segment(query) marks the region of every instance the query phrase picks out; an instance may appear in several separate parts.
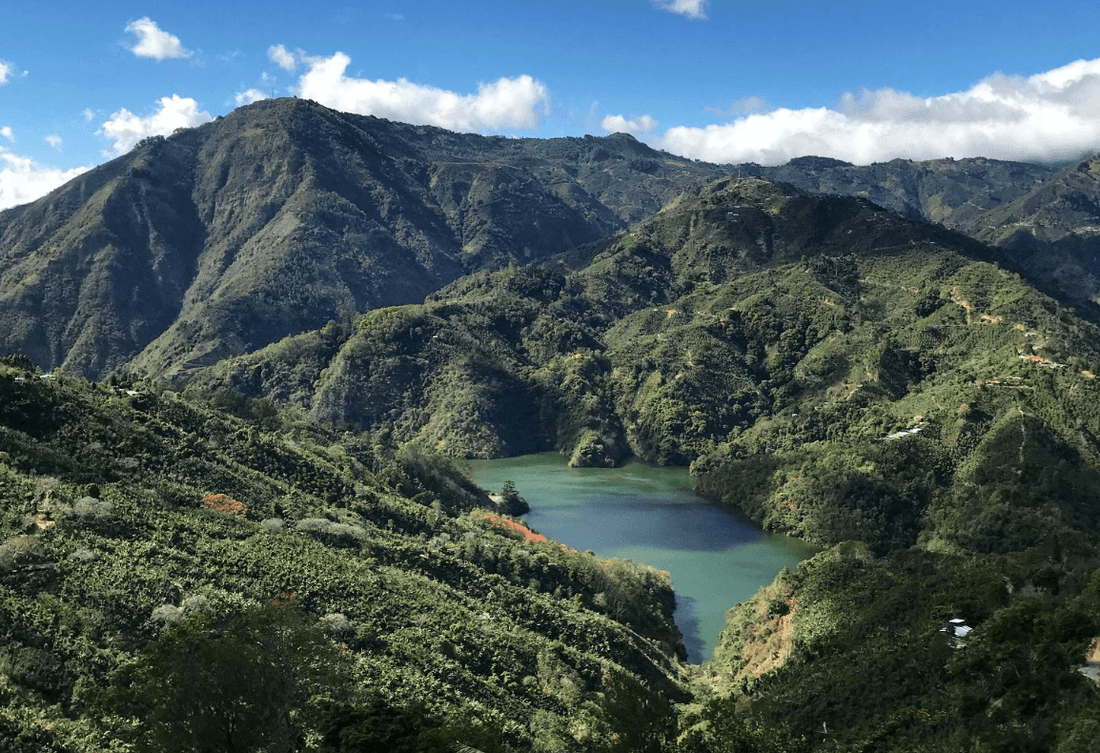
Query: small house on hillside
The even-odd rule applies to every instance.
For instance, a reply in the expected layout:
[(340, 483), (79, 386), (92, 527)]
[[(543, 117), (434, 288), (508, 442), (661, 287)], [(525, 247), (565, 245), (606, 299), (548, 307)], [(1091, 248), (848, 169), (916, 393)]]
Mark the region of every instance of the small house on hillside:
[(947, 621), (947, 625), (939, 629), (941, 633), (945, 633), (951, 641), (951, 645), (955, 648), (964, 648), (966, 643), (962, 640), (969, 635), (974, 629), (966, 624), (966, 620), (962, 618), (954, 618)]

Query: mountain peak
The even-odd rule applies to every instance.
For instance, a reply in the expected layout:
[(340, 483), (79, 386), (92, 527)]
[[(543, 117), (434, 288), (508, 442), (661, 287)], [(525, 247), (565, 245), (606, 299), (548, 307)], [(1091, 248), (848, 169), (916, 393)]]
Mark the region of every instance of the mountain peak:
[(651, 213), (700, 180), (719, 176), (721, 168), (664, 157), (627, 134), (592, 139), (504, 139), (338, 112), (310, 100), (283, 98), (256, 102), (199, 127), (155, 139), (67, 184), (49, 197), (0, 214), (1, 319), (11, 323), (0, 335), (0, 351), (26, 352), (44, 369), (63, 368), (95, 379), (131, 362), (152, 373), (170, 375), (256, 348), (357, 311), (416, 302), (465, 273), (557, 254), (606, 236)]

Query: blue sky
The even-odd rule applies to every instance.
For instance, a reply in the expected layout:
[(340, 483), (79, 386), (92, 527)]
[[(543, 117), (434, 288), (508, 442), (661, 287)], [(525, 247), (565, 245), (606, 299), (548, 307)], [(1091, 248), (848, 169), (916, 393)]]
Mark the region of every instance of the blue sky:
[(343, 2), (55, 2), (0, 2), (0, 208), (32, 200), (80, 172), (125, 152), (142, 137), (199, 124), (261, 97), (296, 95), (339, 109), (466, 131), (544, 137), (628, 131), (655, 147), (709, 161), (775, 164), (809, 153), (866, 163), (891, 159), (982, 156), (1051, 161), (1100, 149), (1100, 5), (1082, 0), (942, 2), (664, 0)]

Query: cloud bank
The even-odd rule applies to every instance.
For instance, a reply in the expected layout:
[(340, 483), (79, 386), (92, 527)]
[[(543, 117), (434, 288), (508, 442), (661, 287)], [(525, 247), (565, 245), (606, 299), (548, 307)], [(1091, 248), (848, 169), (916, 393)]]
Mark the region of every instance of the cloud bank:
[(130, 49), (135, 55), (160, 60), (172, 58), (189, 58), (193, 53), (183, 47), (178, 37), (162, 30), (147, 16), (127, 24), (126, 32), (136, 36), (136, 41)]
[(97, 133), (113, 140), (113, 147), (115, 154), (122, 154), (128, 151), (140, 141), (148, 136), (161, 135), (166, 136), (178, 129), (197, 126), (212, 119), (209, 113), (199, 109), (198, 103), (193, 98), (182, 98), (175, 94), (170, 97), (162, 97), (159, 101), (159, 109), (151, 116), (142, 119), (124, 108), (115, 113), (105, 122)]
[(704, 127), (673, 127), (650, 142), (655, 146), (682, 155), (719, 163), (757, 162), (763, 164), (781, 164), (794, 157), (809, 155), (827, 156), (863, 165), (899, 157), (918, 160), (946, 157), (984, 157), (1025, 161), (1066, 159), (1100, 149), (1100, 59), (1083, 60), (1028, 78), (993, 74), (966, 91), (926, 99), (890, 89), (844, 94), (833, 108), (782, 109), (746, 115), (725, 124)]
[(348, 77), (345, 72), (351, 60), (345, 53), (337, 52), (329, 58), (307, 58), (308, 69), (301, 77), (298, 84), (299, 95), (338, 110), (371, 115), (410, 123), (433, 125), (457, 131), (498, 131), (508, 129), (536, 129), (549, 106), (549, 92), (542, 83), (526, 75), (515, 78), (503, 78), (491, 83), (479, 85), (477, 93), (465, 95), (411, 82), (403, 78), (396, 81), (371, 80)]
[(0, 146), (0, 210), (30, 202), (40, 197), (89, 169), (87, 166), (68, 169), (62, 169), (40, 164), (29, 158), (13, 154)]
[(694, 20), (701, 20), (707, 18), (707, 12), (708, 0), (653, 0), (654, 6), (661, 10), (682, 15)]
[(603, 120), (600, 126), (610, 133), (619, 132), (629, 133), (635, 136), (646, 134), (654, 130), (659, 123), (649, 115), (628, 119), (620, 115), (608, 115)]

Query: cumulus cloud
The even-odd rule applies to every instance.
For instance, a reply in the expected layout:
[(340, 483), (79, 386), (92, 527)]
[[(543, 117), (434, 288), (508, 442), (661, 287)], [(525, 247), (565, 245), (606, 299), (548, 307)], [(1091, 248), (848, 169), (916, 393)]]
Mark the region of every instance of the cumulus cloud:
[(656, 146), (682, 155), (718, 162), (754, 162), (777, 165), (802, 155), (827, 156), (863, 164), (896, 158), (923, 159), (976, 156), (1018, 160), (1050, 160), (1076, 157), (1085, 152), (1100, 150), (1100, 59), (1076, 62), (1054, 70), (1026, 78), (994, 74), (968, 90), (925, 99), (890, 89), (844, 94), (833, 108), (782, 109), (746, 115), (723, 125), (671, 128), (653, 142)]
[(647, 114), (636, 118), (628, 119), (620, 115), (609, 115), (604, 118), (601, 124), (602, 128), (610, 133), (619, 132), (629, 133), (635, 136), (653, 131), (659, 123)]
[(1, 60), (0, 61), (0, 85), (6, 84), (13, 71), (11, 65)]
[(169, 135), (179, 128), (193, 127), (212, 120), (209, 113), (199, 109), (198, 103), (193, 98), (182, 98), (174, 94), (170, 97), (162, 97), (159, 101), (159, 109), (149, 117), (141, 118), (124, 108), (115, 113), (105, 122), (97, 133), (113, 140), (113, 147), (116, 154), (123, 154), (146, 137), (157, 135)]
[(526, 75), (515, 78), (501, 78), (494, 82), (479, 85), (477, 94), (462, 94), (414, 83), (402, 78), (395, 81), (371, 80), (348, 77), (345, 73), (351, 59), (341, 51), (327, 58), (309, 58), (309, 70), (301, 76), (298, 86), (299, 95), (339, 110), (377, 116), (412, 123), (434, 125), (458, 131), (495, 131), (505, 129), (533, 129), (539, 127), (542, 115), (548, 110), (549, 92), (542, 83)]
[(251, 88), (235, 95), (236, 105), (241, 106), (247, 105), (262, 100), (269, 98), (262, 90)]
[(51, 134), (44, 137), (45, 141), (54, 149), (60, 150), (63, 144), (63, 139), (59, 136), (55, 134)]
[(69, 169), (58, 168), (38, 163), (29, 158), (13, 154), (0, 146), (0, 210), (30, 202), (46, 194), (50, 191), (89, 169), (89, 167), (80, 167)]
[(281, 44), (277, 44), (270, 47), (268, 51), (268, 57), (280, 67), (289, 72), (294, 70), (297, 65), (297, 60), (294, 54)]
[(0, 127), (0, 135), (7, 139), (9, 141), (14, 143), (15, 139), (14, 133), (10, 126)]
[(660, 10), (666, 11), (682, 15), (694, 20), (707, 19), (707, 12), (708, 0), (653, 0), (653, 4)]
[(719, 117), (737, 117), (765, 111), (771, 109), (768, 105), (765, 99), (758, 96), (750, 96), (744, 98), (733, 100), (726, 107), (706, 106), (704, 110)]
[(148, 17), (144, 17), (128, 24), (125, 30), (136, 38), (131, 50), (135, 55), (160, 60), (171, 58), (189, 58), (193, 53), (182, 46), (180, 39), (176, 36), (160, 29), (155, 22)]

